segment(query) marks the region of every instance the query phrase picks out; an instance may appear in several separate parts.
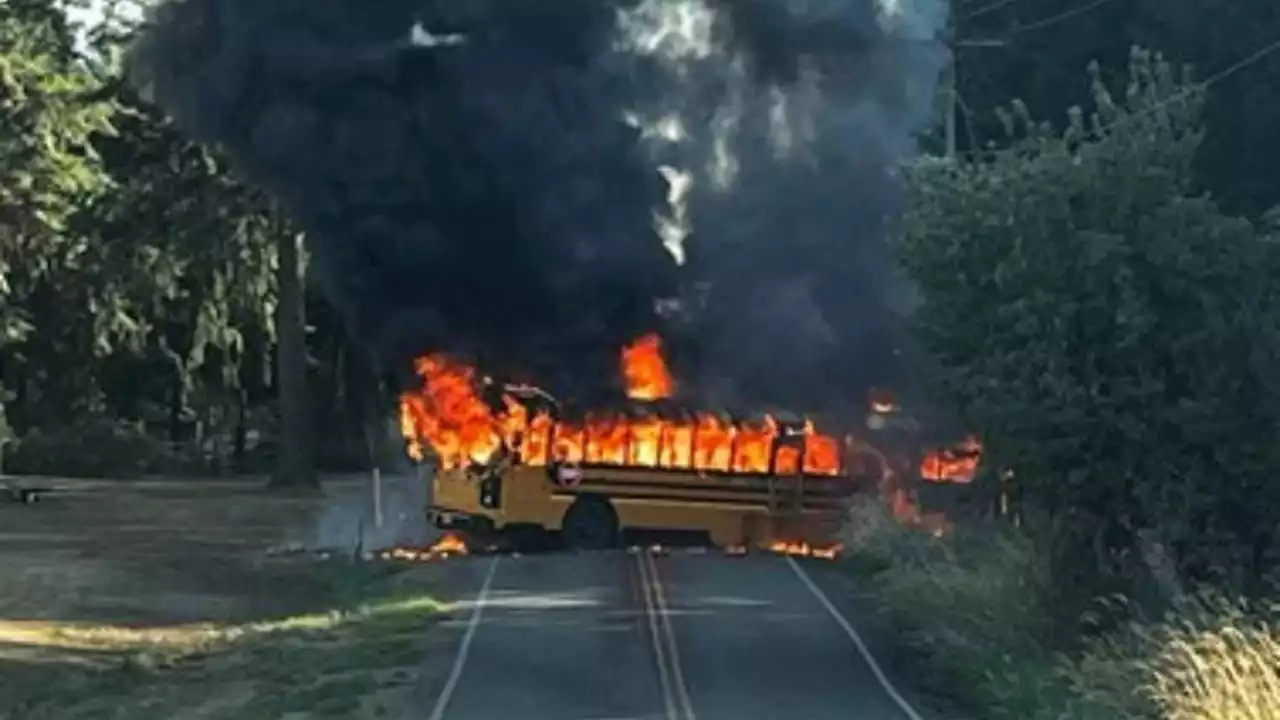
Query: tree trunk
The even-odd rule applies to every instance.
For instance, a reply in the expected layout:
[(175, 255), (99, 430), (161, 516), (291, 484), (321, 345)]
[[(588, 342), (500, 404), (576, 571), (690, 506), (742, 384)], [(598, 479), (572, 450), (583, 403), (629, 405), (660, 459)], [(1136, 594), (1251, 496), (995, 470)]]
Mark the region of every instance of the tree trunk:
[(234, 434), (232, 463), (234, 472), (241, 475), (247, 471), (248, 402), (248, 392), (242, 386), (237, 389), (236, 414), (236, 424)]
[(304, 304), (303, 259), (300, 249), (301, 235), (290, 232), (280, 232), (278, 243), (278, 287), (279, 299), (276, 318), (278, 342), (276, 381), (281, 422), (276, 471), (272, 480), (272, 487), (305, 488), (319, 488), (319, 483), (314, 464), (312, 436), (308, 406), (308, 371)]

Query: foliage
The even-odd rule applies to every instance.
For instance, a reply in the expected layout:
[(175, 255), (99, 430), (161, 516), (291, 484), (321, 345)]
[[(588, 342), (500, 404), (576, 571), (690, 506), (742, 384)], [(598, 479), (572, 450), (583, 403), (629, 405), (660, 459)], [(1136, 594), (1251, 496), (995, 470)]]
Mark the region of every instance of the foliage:
[(28, 303), (45, 300), (50, 276), (60, 271), (76, 272), (88, 247), (87, 239), (73, 227), (72, 218), (80, 202), (102, 188), (106, 179), (93, 155), (90, 136), (109, 130), (107, 109), (81, 100), (93, 79), (73, 67), (66, 53), (64, 20), (43, 3), (26, 1), (0, 6), (0, 133), (0, 348), (19, 342), (35, 330)]
[(1178, 597), (1163, 619), (1130, 623), (1124, 631), (1093, 641), (1074, 659), (1056, 650), (1045, 631), (1051, 622), (1053, 601), (1033, 543), (1004, 531), (971, 529), (942, 539), (894, 526), (879, 510), (862, 508), (854, 522), (865, 529), (849, 566), (858, 576), (860, 593), (888, 632), (903, 639), (912, 678), (957, 712), (984, 720), (1113, 720), (1264, 720), (1272, 717), (1280, 702), (1280, 622), (1275, 609), (1253, 607), (1211, 594)]
[(1217, 78), (1205, 108), (1208, 123), (1203, 151), (1196, 157), (1197, 176), (1230, 210), (1254, 215), (1274, 206), (1277, 200), (1273, 170), (1280, 161), (1280, 136), (1272, 130), (1280, 120), (1280, 96), (1273, 80), (1280, 72), (1280, 48), (1274, 48), (1280, 23), (1280, 6), (1271, 0), (1240, 0), (1227, 4), (1210, 0), (1127, 0), (1123, 2), (1068, 2), (1064, 0), (1019, 0), (1015, 2), (956, 0), (952, 4), (959, 46), (961, 147), (973, 137), (972, 150), (999, 125), (984, 109), (1018, 96), (1047, 116), (1056, 116), (1080, 98), (1062, 90), (1076, 82), (1078, 69), (1097, 59), (1110, 79), (1124, 82), (1124, 60), (1132, 44), (1161, 48), (1193, 65), (1209, 78)]
[(96, 477), (135, 478), (173, 466), (175, 462), (165, 443), (147, 434), (140, 424), (108, 418), (88, 416), (63, 427), (32, 430), (14, 442), (6, 457), (6, 470), (14, 474), (57, 475), (92, 478)]
[(1134, 49), (1125, 93), (1117, 99), (1091, 67), (1094, 113), (1073, 109), (1064, 131), (1033, 121), (1020, 103), (1001, 113), (1012, 143), (975, 161), (921, 163), (908, 173), (917, 199), (901, 247), (904, 264), (921, 288), (918, 335), (940, 368), (939, 383), (958, 402), (970, 427), (983, 436), (985, 455), (994, 466), (1013, 468), (1024, 500), (1047, 517), (1041, 529), (1054, 535), (1050, 546), (1060, 587), (1078, 589), (1078, 602), (1063, 607), (1074, 614), (1091, 596), (1130, 589), (1125, 580), (1140, 565), (1138, 537), (1154, 534), (1193, 579), (1230, 581), (1241, 587), (1261, 575), (1278, 540), (1274, 514), (1280, 507), (1277, 386), (1273, 375), (1277, 356), (1276, 249), (1243, 220), (1225, 216), (1205, 197), (1193, 193), (1192, 162), (1201, 137), (1198, 115), (1203, 94), (1157, 55)]
[[(967, 424), (982, 436), (987, 471), (978, 482), (993, 482), (999, 468), (1011, 468), (1025, 524), (1019, 528), (986, 527), (935, 540), (893, 530), (859, 542), (858, 564), (875, 570), (863, 587), (885, 621), (904, 637), (931, 686), (981, 717), (1202, 719), (1271, 717), (1279, 706), (1275, 617), (1220, 597), (1264, 596), (1279, 559), (1275, 515), (1280, 509), (1277, 389), (1272, 377), (1279, 348), (1275, 240), (1196, 193), (1194, 163), (1204, 133), (1199, 119), (1205, 91), (1157, 55), (1134, 49), (1123, 96), (1113, 94), (1096, 64), (1090, 71), (1094, 111), (1072, 108), (1063, 130), (1033, 120), (1022, 102), (998, 112), (1009, 141), (969, 160), (924, 160), (906, 171), (916, 199), (899, 248), (904, 265), (920, 288), (917, 334), (934, 363), (938, 390), (956, 401)], [(1222, 595), (1188, 597), (1181, 588), (1210, 582)]]
[[(277, 285), (276, 240), (294, 235), (263, 194), (239, 180), (216, 150), (184, 139), (171, 122), (123, 83), (118, 57), (136, 29), (138, 13), (114, 12), (117, 1), (77, 41), (61, 0), (22, 0), (0, 6), (0, 231), (0, 375), (5, 381), (8, 418), (18, 436), (36, 431), (16, 460), (23, 469), (66, 474), (94, 473), (93, 468), (65, 453), (37, 461), (29, 456), (32, 447), (69, 449), (81, 440), (65, 429), (118, 416), (123, 427), (140, 422), (173, 445), (212, 444), (234, 448), (238, 467), (248, 469), (247, 437), (267, 427), (252, 418), (274, 413)], [(315, 416), (336, 442), (322, 445), (342, 450), (329, 460), (348, 466), (365, 463), (361, 426), (373, 387), (350, 368), (365, 372), (332, 313), (313, 313), (321, 322), (309, 348), (327, 361), (311, 373), (304, 358), (296, 366), (322, 400)], [(173, 459), (125, 459), (127, 443), (119, 436), (96, 473), (129, 474), (141, 467), (209, 471), (199, 451), (173, 465)]]
[(944, 539), (896, 526), (876, 508), (863, 507), (857, 512), (854, 524), (870, 531), (853, 543), (852, 567), (861, 577), (858, 587), (886, 632), (901, 643), (913, 685), (930, 694), (937, 703), (961, 712), (981, 709), (983, 718), (1016, 720), (1044, 717), (1067, 696), (1070, 686), (1056, 675), (1057, 657), (1048, 647), (1049, 617), (1043, 604), (1048, 579), (1029, 541), (1014, 534), (966, 532)]
[(1275, 608), (1259, 608), (1240, 601), (1230, 601), (1212, 592), (1181, 598), (1163, 621), (1150, 625), (1135, 624), (1119, 635), (1096, 643), (1082, 659), (1072, 664), (1066, 672), (1076, 690), (1114, 717), (1148, 717), (1172, 720), (1264, 720), (1274, 717), (1280, 702), (1280, 612)]

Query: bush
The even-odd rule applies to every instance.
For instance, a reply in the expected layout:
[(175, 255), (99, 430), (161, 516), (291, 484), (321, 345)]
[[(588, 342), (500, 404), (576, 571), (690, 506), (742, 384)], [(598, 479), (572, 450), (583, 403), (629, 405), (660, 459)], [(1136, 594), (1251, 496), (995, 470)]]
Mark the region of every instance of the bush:
[(966, 529), (942, 539), (894, 525), (884, 512), (864, 506), (858, 509), (845, 541), (854, 551), (848, 556), (849, 570), (862, 576), (859, 588), (886, 630), (899, 640), (919, 688), (962, 713), (981, 720), (1228, 720), (1275, 720), (1280, 717), (1280, 611), (1229, 602), (1216, 595), (1177, 598), (1167, 616), (1157, 621), (1131, 623), (1121, 631), (1089, 642), (1075, 659), (1058, 650), (1050, 638), (1054, 597), (1034, 543), (1014, 532), (991, 528)]
[(860, 586), (884, 629), (899, 642), (918, 688), (959, 711), (980, 713), (979, 718), (1021, 719), (1057, 717), (1045, 712), (1062, 704), (1054, 699), (1067, 695), (1071, 683), (1057, 671), (1057, 656), (1046, 647), (1050, 618), (1043, 610), (1044, 575), (1029, 542), (1015, 534), (963, 531), (944, 538), (897, 526), (883, 513), (866, 507), (858, 509), (847, 544), (854, 549), (848, 559), (852, 571), (864, 576)]
[(6, 455), (6, 471), (16, 474), (43, 475), (59, 475), (71, 477), (96, 477), (135, 478), (179, 463), (167, 444), (148, 435), (139, 424), (105, 417), (88, 417), (64, 427), (32, 430), (17, 440)]
[(897, 248), (901, 261), (920, 293), (912, 324), (932, 367), (925, 374), (956, 407), (966, 427), (982, 439), (984, 462), (1015, 470), (1018, 496), (1027, 505), (1051, 517), (1079, 547), (1102, 562), (1089, 569), (1070, 552), (1048, 555), (1081, 575), (1056, 585), (1074, 616), (1094, 597), (1120, 590), (1137, 596), (1122, 557), (1135, 551), (1140, 532), (1160, 536), (1186, 579), (1234, 584), (1240, 592), (1254, 592), (1252, 580), (1266, 572), (1280, 543), (1280, 484), (1273, 482), (1280, 457), (1274, 429), (1280, 422), (1280, 390), (1272, 360), (1280, 355), (1280, 298), (1275, 281), (1280, 247), (1244, 219), (1222, 213), (1196, 189), (1193, 168), (1200, 137), (1203, 88), (1154, 53), (1134, 50), (1125, 87), (1108, 87), (1099, 68), (1090, 70), (1091, 107), (1074, 108), (1060, 130), (1039, 121), (1021, 103), (1002, 113), (1011, 140), (974, 159), (919, 162), (906, 170), (913, 201)]
[(1182, 598), (1161, 622), (1148, 625), (1136, 624), (1119, 635), (1099, 641), (1066, 671), (1076, 691), (1112, 717), (1155, 718), (1161, 720), (1274, 720), (1280, 717), (1280, 615), (1275, 608), (1260, 609), (1243, 602), (1233, 602), (1211, 593)]

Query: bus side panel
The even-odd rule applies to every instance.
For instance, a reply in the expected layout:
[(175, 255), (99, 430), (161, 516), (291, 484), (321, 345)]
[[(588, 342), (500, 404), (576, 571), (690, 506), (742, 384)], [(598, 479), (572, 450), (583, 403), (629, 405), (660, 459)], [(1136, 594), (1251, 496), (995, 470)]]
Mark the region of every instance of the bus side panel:
[(504, 479), (502, 507), (496, 518), (499, 527), (509, 525), (534, 525), (550, 530), (559, 530), (562, 526), (563, 517), (569, 504), (553, 498), (552, 488), (545, 468), (524, 466), (518, 466), (510, 471)]
[(719, 546), (741, 545), (745, 543), (744, 518), (756, 511), (726, 507), (692, 505), (676, 500), (631, 499), (616, 495), (612, 501), (618, 513), (621, 526), (625, 529), (706, 531), (710, 537), (712, 543)]
[(431, 505), (462, 513), (480, 515), (486, 514), (479, 504), (479, 495), (477, 485), (460, 469), (435, 472), (432, 482), (429, 504)]

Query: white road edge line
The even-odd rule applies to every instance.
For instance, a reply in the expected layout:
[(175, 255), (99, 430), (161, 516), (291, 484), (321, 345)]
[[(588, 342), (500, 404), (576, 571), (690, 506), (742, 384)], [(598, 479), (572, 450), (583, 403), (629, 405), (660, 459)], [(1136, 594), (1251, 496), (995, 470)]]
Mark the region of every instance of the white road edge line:
[(868, 648), (860, 635), (851, 624), (834, 605), (826, 594), (811, 578), (793, 557), (785, 556), (786, 560), (795, 574), (824, 607), (831, 617), (841, 628), (853, 643), (884, 691), (910, 720), (924, 720), (921, 714), (912, 707), (888, 678), (881, 667)]
[(476, 599), (474, 609), (469, 620), (448, 678), (438, 697), (428, 720), (442, 720), (464, 670), (475, 634), (479, 628), (500, 558), (495, 556), (491, 561)]
[(669, 720), (679, 720), (679, 715), (671, 685), (671, 681), (658, 625), (656, 604), (653, 598), (653, 590), (646, 562), (647, 553), (641, 551), (636, 557), (644, 598), (645, 610), (655, 653), (660, 687), (663, 697), (665, 717)]
[(660, 614), (660, 618), (666, 637), (672, 670), (672, 676), (681, 705), (687, 720), (696, 720), (697, 715), (694, 711), (681, 665), (679, 649), (670, 615), (670, 611), (664, 593), (664, 587), (661, 580), (656, 562), (652, 554), (647, 553), (643, 554), (648, 560), (654, 594)]

